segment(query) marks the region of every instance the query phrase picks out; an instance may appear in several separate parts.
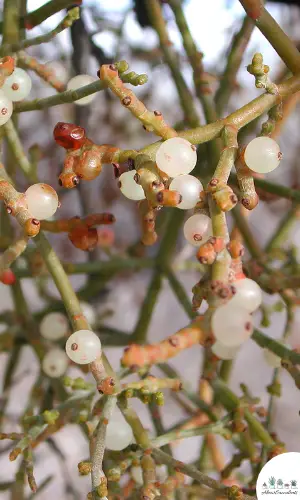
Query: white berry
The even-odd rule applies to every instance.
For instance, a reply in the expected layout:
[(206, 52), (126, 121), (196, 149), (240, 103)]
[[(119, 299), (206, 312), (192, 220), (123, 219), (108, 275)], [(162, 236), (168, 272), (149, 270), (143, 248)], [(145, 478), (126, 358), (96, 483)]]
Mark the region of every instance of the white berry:
[(50, 71), (56, 78), (64, 84), (67, 84), (69, 77), (68, 71), (65, 65), (58, 61), (53, 60), (55, 61), (50, 61), (45, 64), (46, 69)]
[(70, 359), (74, 362), (78, 364), (87, 364), (92, 362), (96, 360), (101, 354), (101, 343), (99, 338), (96, 334), (89, 330), (80, 330), (73, 333), (68, 339), (66, 343), (66, 352)]
[(134, 480), (137, 485), (142, 486), (143, 484), (143, 477), (142, 468), (139, 466), (132, 466), (130, 470), (131, 475), (133, 480)]
[(42, 361), (42, 369), (46, 375), (53, 378), (57, 378), (62, 376), (67, 370), (69, 361), (68, 358), (63, 350), (58, 348), (54, 348), (47, 352)]
[(68, 321), (65, 315), (59, 312), (52, 312), (46, 315), (45, 315), (40, 324), (40, 333), (45, 339), (54, 341), (59, 339), (65, 336), (68, 332), (69, 328)]
[(240, 346), (241, 345), (233, 346), (223, 345), (220, 341), (216, 341), (212, 347), (212, 352), (219, 358), (225, 360), (230, 360), (235, 358), (239, 350)]
[(5, 94), (7, 98), (14, 102), (22, 101), (28, 96), (31, 90), (32, 86), (32, 81), (30, 77), (27, 72), (20, 68), (16, 68), (10, 76), (6, 79), (2, 89)]
[(258, 137), (252, 140), (247, 146), (244, 153), (244, 159), (247, 166), (253, 171), (259, 173), (267, 173), (272, 171), (277, 168), (279, 164), (282, 157), (282, 152), (281, 154), (279, 146), (271, 137), (261, 136), (263, 137)]
[(58, 207), (59, 202), (57, 194), (55, 190), (51, 186), (42, 183), (38, 183), (30, 186), (25, 193), (28, 209), (33, 218), (40, 220), (48, 219), (55, 213)]
[(204, 214), (195, 214), (188, 219), (185, 223), (183, 229), (184, 235), (187, 241), (194, 246), (200, 246), (206, 242), (212, 235), (212, 225), (210, 217)]
[(182, 197), (182, 201), (177, 205), (178, 208), (183, 209), (189, 209), (194, 208), (199, 199), (200, 192), (204, 189), (201, 183), (198, 179), (191, 175), (180, 175), (172, 180), (172, 181), (168, 189), (176, 191), (180, 193)]
[(93, 326), (96, 322), (96, 314), (94, 309), (93, 306), (85, 302), (80, 302), (80, 306), (83, 314), (86, 318), (90, 326)]
[[(90, 75), (82, 74), (74, 77), (70, 79), (67, 85), (67, 90), (76, 90), (80, 88), (90, 84), (98, 80)], [(94, 99), (96, 95), (96, 93), (94, 93), (82, 98), (75, 101), (76, 106), (77, 105), (87, 105), (91, 103)]]
[(191, 172), (195, 166), (197, 161), (197, 157), (196, 148), (188, 141), (179, 137), (174, 137), (163, 142), (156, 153), (156, 161), (158, 168), (171, 177), (175, 177), (179, 175), (187, 174)]
[(262, 292), (260, 286), (254, 281), (248, 278), (244, 278), (232, 283), (236, 291), (235, 295), (233, 297), (230, 301), (230, 304), (234, 305), (234, 306), (243, 308), (250, 313), (252, 313), (259, 308), (262, 302)]
[(0, 126), (5, 124), (10, 118), (13, 112), (13, 106), (12, 102), (6, 95), (3, 91), (4, 90), (0, 89)]
[(248, 339), (251, 335), (253, 330), (252, 317), (245, 309), (228, 304), (226, 304), (217, 308), (212, 316), (211, 325), (213, 333), (217, 341), (221, 342), (225, 346), (238, 346)]
[(136, 174), (136, 170), (131, 171), (125, 172), (119, 177), (119, 185), (120, 189), (124, 196), (129, 199), (137, 201), (140, 200), (145, 199), (145, 194), (143, 188), (135, 182), (134, 178)]
[(118, 451), (122, 450), (132, 443), (133, 439), (133, 434), (132, 430), (130, 426), (126, 421), (119, 409), (116, 406), (115, 410), (108, 423), (106, 433), (105, 445), (108, 450)]

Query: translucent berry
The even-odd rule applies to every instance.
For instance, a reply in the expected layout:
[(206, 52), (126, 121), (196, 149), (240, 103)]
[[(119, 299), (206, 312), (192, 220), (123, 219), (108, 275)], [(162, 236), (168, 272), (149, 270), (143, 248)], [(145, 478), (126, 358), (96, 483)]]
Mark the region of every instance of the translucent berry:
[(244, 153), (244, 159), (247, 166), (253, 171), (259, 173), (267, 173), (272, 171), (277, 168), (279, 164), (282, 157), (282, 152), (281, 154), (279, 146), (271, 137), (261, 136), (263, 137), (258, 137), (252, 140), (247, 146)]
[(33, 218), (40, 220), (47, 219), (51, 217), (56, 211), (58, 207), (59, 200), (56, 192), (51, 186), (42, 183), (38, 183), (30, 186), (25, 193), (28, 209)]
[(13, 110), (13, 106), (12, 102), (6, 95), (3, 91), (4, 90), (0, 89), (0, 126), (5, 124), (10, 118), (12, 114)]
[(47, 352), (42, 361), (42, 369), (47, 376), (55, 378), (61, 377), (67, 370), (69, 361), (68, 358), (63, 350), (58, 348), (54, 348)]
[(24, 100), (29, 94), (31, 90), (32, 86), (32, 81), (30, 77), (27, 72), (20, 68), (16, 68), (12, 74), (6, 79), (2, 89), (5, 94), (10, 101), (16, 102)]
[(68, 81), (69, 77), (68, 71), (65, 65), (58, 61), (50, 61), (45, 64), (46, 69), (54, 75), (59, 80), (65, 85)]
[(232, 283), (236, 291), (235, 295), (233, 297), (229, 303), (234, 306), (243, 308), (250, 313), (252, 313), (259, 308), (262, 302), (262, 292), (260, 286), (254, 281), (248, 278), (244, 278)]
[(95, 310), (92, 305), (89, 304), (85, 302), (80, 302), (81, 309), (89, 324), (89, 325), (93, 326), (96, 322), (96, 314)]
[(238, 346), (248, 339), (251, 335), (253, 330), (252, 317), (245, 309), (228, 304), (226, 304), (217, 308), (212, 316), (211, 325), (213, 333), (217, 341), (221, 342), (225, 346), (231, 347)]
[(73, 333), (68, 339), (66, 343), (66, 352), (70, 359), (74, 362), (78, 364), (87, 364), (92, 362), (96, 360), (101, 354), (101, 344), (100, 340), (96, 334), (89, 330), (80, 330)]
[(219, 358), (225, 360), (230, 360), (235, 358), (239, 350), (240, 346), (241, 345), (233, 346), (223, 345), (220, 341), (216, 341), (212, 347), (212, 352)]
[(198, 179), (191, 175), (180, 175), (172, 180), (171, 185), (170, 183), (169, 189), (179, 192), (182, 197), (182, 201), (177, 206), (178, 208), (183, 209), (189, 209), (194, 208), (199, 199), (200, 192), (204, 189), (201, 183)]
[(174, 137), (163, 142), (156, 153), (156, 161), (158, 168), (171, 177), (176, 177), (179, 175), (187, 174), (191, 172), (195, 166), (197, 161), (197, 157), (196, 148), (188, 141), (179, 137)]
[(139, 466), (134, 466), (132, 467), (131, 467), (130, 471), (132, 478), (135, 482), (137, 485), (142, 486), (143, 484), (143, 477), (142, 468)]
[(212, 225), (210, 217), (204, 214), (196, 214), (187, 219), (184, 225), (183, 230), (186, 240), (194, 246), (200, 246), (204, 244), (212, 235)]
[(45, 339), (54, 341), (59, 339), (63, 337), (67, 334), (69, 330), (69, 326), (68, 321), (65, 315), (59, 312), (53, 312), (44, 316), (40, 324), (40, 333)]
[(133, 434), (132, 430), (130, 426), (126, 421), (122, 414), (118, 408), (116, 408), (107, 426), (106, 437), (105, 444), (107, 449), (115, 451), (120, 451), (127, 447), (133, 440)]
[[(74, 77), (70, 79), (67, 85), (67, 90), (76, 90), (82, 87), (90, 84), (98, 80), (90, 75), (82, 74)], [(91, 103), (94, 99), (96, 95), (96, 93), (89, 95), (80, 99), (76, 101), (75, 102), (76, 105), (87, 105)]]
[(135, 169), (131, 171), (125, 172), (119, 177), (119, 183), (120, 189), (124, 196), (128, 198), (129, 199), (137, 201), (140, 200), (145, 199), (145, 194), (143, 188), (139, 185), (138, 185), (134, 179), (136, 173)]

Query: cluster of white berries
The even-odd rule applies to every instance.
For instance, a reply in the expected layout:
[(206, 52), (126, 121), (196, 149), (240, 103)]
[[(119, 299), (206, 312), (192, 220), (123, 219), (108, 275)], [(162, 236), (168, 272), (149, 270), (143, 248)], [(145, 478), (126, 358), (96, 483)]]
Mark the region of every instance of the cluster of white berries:
[[(59, 312), (53, 312), (44, 316), (39, 327), (41, 336), (51, 342), (59, 340), (68, 334), (69, 326), (66, 316)], [(67, 369), (69, 361), (64, 350), (55, 346), (56, 347), (51, 347), (44, 357), (42, 363), (43, 372), (48, 376), (54, 378), (61, 377)]]
[(243, 278), (231, 284), (235, 290), (235, 294), (225, 305), (218, 307), (212, 316), (211, 325), (213, 333), (216, 339), (216, 343), (212, 346), (212, 350), (220, 359), (233, 359), (237, 353), (240, 347), (251, 335), (253, 331), (253, 326), (251, 313), (258, 309), (262, 302), (262, 292), (258, 284), (254, 281), (248, 278)]
[[(45, 374), (53, 378), (61, 377), (67, 369), (70, 359), (78, 364), (86, 364), (95, 360), (101, 353), (101, 344), (97, 335), (89, 330), (81, 330), (72, 334), (68, 339), (66, 345), (66, 352), (57, 346), (51, 347), (44, 357), (42, 363), (42, 368)], [(39, 327), (41, 336), (48, 341), (53, 342), (57, 341), (67, 336), (69, 332), (69, 325), (67, 317), (63, 314), (59, 312), (53, 312), (44, 316)], [(83, 313), (91, 325), (95, 324), (96, 318), (94, 309), (88, 303), (80, 303)]]
[(31, 91), (32, 83), (31, 79), (27, 72), (20, 68), (16, 68), (11, 75), (7, 77), (4, 84), (0, 90), (0, 125), (4, 125), (10, 118), (12, 114), (13, 110), (13, 102), (17, 102), (21, 101), (27, 97)]
[(279, 164), (282, 157), (279, 146), (272, 138), (266, 136), (262, 136), (256, 138), (249, 142), (244, 152), (244, 158), (245, 162), (249, 169), (255, 172), (260, 173), (268, 173), (272, 171), (277, 168)]
[[(67, 90), (76, 90), (84, 86), (88, 85), (97, 81), (97, 79), (89, 75), (85, 74), (80, 74), (70, 79), (68, 83), (67, 84)], [(90, 104), (94, 99), (96, 97), (96, 93), (92, 94), (77, 100), (75, 102), (76, 105), (82, 106)]]

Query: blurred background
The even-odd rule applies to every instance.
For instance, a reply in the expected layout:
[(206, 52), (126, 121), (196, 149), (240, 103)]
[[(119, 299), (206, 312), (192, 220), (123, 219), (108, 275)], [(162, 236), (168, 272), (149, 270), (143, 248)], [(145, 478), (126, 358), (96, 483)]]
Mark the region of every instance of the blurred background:
[[(53, 129), (58, 120), (74, 123), (85, 128), (88, 136), (97, 144), (109, 143), (125, 149), (138, 149), (156, 140), (154, 136), (144, 131), (139, 122), (107, 91), (99, 92), (91, 105), (84, 107), (67, 104), (19, 115), (19, 130), (26, 152), (34, 144), (40, 145), (42, 156), (38, 167), (39, 179), (57, 189), (61, 203), (58, 217), (69, 217), (105, 211), (115, 214), (116, 224), (102, 231), (102, 244), (90, 255), (75, 249), (64, 234), (48, 236), (63, 262), (81, 262), (90, 259), (107, 259), (112, 255), (123, 255), (132, 245), (138, 255), (144, 251), (139, 245), (140, 229), (136, 205), (120, 194), (112, 168), (105, 165), (100, 176), (92, 182), (82, 182), (79, 189), (67, 191), (58, 186), (57, 178), (62, 168), (64, 153), (53, 141)], [(43, 63), (48, 63), (65, 83), (74, 75), (82, 73), (94, 76), (102, 63), (126, 59), (131, 70), (149, 75), (148, 84), (133, 89), (149, 109), (159, 109), (169, 124), (182, 126), (183, 117), (175, 87), (159, 47), (157, 36), (142, 15), (143, 2), (127, 0), (83, 0), (81, 20), (49, 43), (28, 49), (28, 53)], [(104, 330), (103, 325), (130, 333), (135, 326), (150, 277), (149, 271), (120, 274), (107, 283), (94, 277), (91, 287), (84, 275), (72, 276), (71, 280), (81, 299), (93, 306), (98, 328)], [(245, 13), (237, 0), (212, 0), (208, 2), (185, 0), (184, 8), (190, 28), (199, 50), (203, 52), (205, 71), (209, 73), (213, 88), (217, 89), (219, 76), (222, 72), (232, 37), (240, 28)], [(50, 474), (55, 478), (39, 496), (44, 499), (84, 498), (89, 488), (89, 478), (78, 478), (77, 463), (88, 456), (88, 445), (78, 428), (70, 425), (54, 435), (52, 444), (44, 443), (35, 451), (36, 477), (39, 484)], [(255, 29), (245, 53), (235, 84), (235, 90), (223, 113), (228, 114), (260, 94), (246, 69), (255, 51), (263, 52), (265, 63), (271, 67), (271, 78), (276, 78), (283, 70), (279, 58), (264, 37)], [(262, 405), (268, 402), (266, 387), (271, 382), (272, 370), (266, 363), (262, 351), (250, 340), (242, 348), (235, 362), (230, 384), (238, 392), (240, 382), (248, 384), (253, 394), (261, 398)], [(14, 382), (6, 408), (5, 430), (14, 432), (39, 368), (33, 352), (27, 347), (23, 347), (13, 377)], [(288, 451), (300, 451), (299, 395), (291, 378), (283, 373), (283, 396), (276, 402), (274, 426), (280, 438), (286, 442)], [(268, 176), (271, 180), (290, 186), (300, 184), (298, 163), (299, 151), (299, 115), (296, 108), (284, 127), (279, 141), (284, 157), (278, 170)], [(188, 318), (178, 304), (168, 285), (164, 283), (150, 326), (148, 341), (155, 342), (171, 334), (188, 323)], [(249, 218), (250, 227), (261, 244), (265, 244), (289, 206), (288, 200), (267, 202), (261, 202)], [(299, 6), (268, 1), (268, 9), (289, 35), (299, 44)], [(29, 279), (24, 279), (22, 285), (33, 311), (40, 311), (52, 298), (59, 299), (53, 283), (39, 279), (38, 286)], [(170, 362), (196, 390), (201, 367), (201, 349), (196, 347), (181, 354)], [(180, 239), (175, 259), (179, 277), (190, 298), (192, 286), (199, 280), (199, 272), (186, 269), (185, 262), (194, 260), (195, 249)], [(168, 24), (169, 36), (177, 55), (179, 65), (188, 85), (192, 89), (192, 72), (185, 55), (171, 9), (166, 2), (163, 7)], [(7, 443), (2, 443), (0, 450), (0, 499), (13, 498), (1, 488), (1, 483), (13, 480), (17, 465), (8, 461)], [(182, 460), (192, 461), (198, 457), (200, 438), (191, 438), (174, 445), (174, 455)], [(168, 427), (185, 417), (185, 413), (169, 395), (163, 410), (163, 420)], [(272, 314), (270, 327), (263, 330), (274, 338), (280, 338), (286, 319), (286, 312)], [(32, 73), (33, 84), (30, 99), (52, 95), (55, 91)], [(66, 13), (60, 12), (29, 32), (29, 37), (44, 33), (55, 27)], [(2, 311), (13, 310), (9, 287), (0, 283), (0, 306)], [(296, 312), (289, 343), (293, 348), (300, 344), (299, 316)], [(108, 347), (107, 354), (114, 367), (118, 369), (123, 347)], [(300, 242), (300, 225), (296, 221), (287, 245), (297, 247)], [(136, 407), (147, 427), (151, 430), (151, 423), (146, 408), (138, 401)], [(0, 371), (3, 380), (10, 354), (0, 352)], [(28, 0), (28, 11), (34, 10), (46, 2)], [(278, 301), (278, 296), (264, 296), (267, 308)], [(17, 178), (20, 192), (29, 186), (21, 175)], [(229, 457), (231, 452), (230, 444), (219, 443)], [(20, 258), (17, 264), (21, 269), (29, 265), (26, 259)], [(203, 112), (195, 98), (195, 107), (201, 117)], [(262, 315), (258, 311), (256, 321), (259, 326)], [(70, 373), (78, 376), (76, 369), (72, 368)], [(253, 129), (249, 138), (256, 135)]]

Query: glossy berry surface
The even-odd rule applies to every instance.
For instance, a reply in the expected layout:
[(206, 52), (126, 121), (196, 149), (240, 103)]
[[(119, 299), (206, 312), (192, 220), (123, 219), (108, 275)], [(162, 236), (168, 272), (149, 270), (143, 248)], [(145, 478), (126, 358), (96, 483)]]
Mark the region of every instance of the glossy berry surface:
[(210, 217), (204, 214), (196, 214), (187, 219), (184, 225), (183, 229), (184, 235), (187, 241), (194, 246), (200, 246), (204, 244), (212, 235), (212, 225)]
[(260, 173), (268, 173), (272, 171), (277, 168), (279, 164), (282, 157), (279, 146), (272, 138), (263, 136), (262, 137), (258, 137), (252, 140), (247, 146), (244, 153), (244, 159), (246, 164), (249, 168), (255, 172)]
[(193, 176), (188, 174), (186, 175), (180, 175), (173, 179), (169, 187), (170, 191), (171, 190), (177, 191), (182, 196), (182, 200), (177, 206), (178, 208), (183, 209), (193, 209), (199, 200), (200, 193), (203, 189), (201, 182)]
[(5, 94), (7, 98), (14, 102), (22, 101), (24, 99), (28, 96), (31, 90), (32, 86), (32, 81), (30, 77), (27, 72), (20, 68), (16, 68), (10, 76), (6, 79), (2, 89)]
[(68, 358), (63, 350), (59, 348), (54, 348), (47, 352), (42, 361), (42, 369), (44, 373), (50, 377), (54, 378), (58, 378), (62, 376), (66, 371), (68, 367), (69, 362)]
[[(67, 90), (76, 90), (80, 88), (90, 84), (98, 80), (90, 75), (82, 74), (74, 77), (70, 79), (67, 85)], [(75, 104), (78, 105), (82, 106), (90, 104), (94, 99), (97, 93), (93, 93), (95, 94), (92, 94), (82, 98), (75, 101)]]
[(99, 337), (93, 332), (89, 330), (80, 330), (73, 333), (68, 339), (66, 343), (66, 352), (68, 356), (74, 363), (81, 364), (87, 364), (92, 362), (96, 360), (101, 354), (101, 343)]
[(216, 340), (225, 346), (230, 347), (239, 346), (251, 336), (253, 330), (252, 317), (246, 310), (229, 304), (227, 304), (217, 308), (212, 315), (211, 324), (212, 330)]
[(69, 326), (67, 318), (65, 315), (59, 312), (52, 312), (46, 315), (45, 315), (41, 322), (39, 327), (41, 335), (46, 339), (54, 341), (59, 339), (63, 337), (67, 334), (69, 330)]
[(164, 172), (170, 177), (176, 177), (179, 175), (187, 174), (191, 172), (195, 166), (197, 161), (197, 157), (196, 148), (188, 141), (179, 137), (174, 137), (163, 142), (156, 153), (156, 161), (158, 168)]
[(46, 184), (40, 183), (32, 185), (27, 189), (25, 193), (28, 209), (33, 218), (38, 220), (42, 220), (47, 219), (54, 215), (58, 207), (59, 200), (56, 191), (50, 186)]
[(3, 91), (4, 90), (0, 89), (0, 126), (5, 124), (11, 118), (13, 111), (13, 106), (12, 102), (6, 95)]
[(119, 177), (119, 186), (121, 191), (123, 195), (129, 199), (136, 201), (140, 200), (145, 199), (144, 189), (138, 184), (136, 182), (134, 178), (136, 174), (135, 170), (131, 171), (125, 172)]
[(106, 437), (105, 444), (107, 449), (114, 451), (118, 451), (122, 450), (128, 446), (133, 440), (133, 433), (131, 428), (127, 422), (118, 408), (116, 408), (107, 426)]

